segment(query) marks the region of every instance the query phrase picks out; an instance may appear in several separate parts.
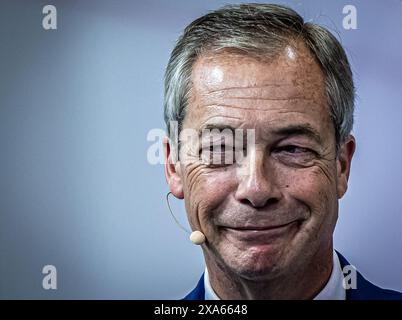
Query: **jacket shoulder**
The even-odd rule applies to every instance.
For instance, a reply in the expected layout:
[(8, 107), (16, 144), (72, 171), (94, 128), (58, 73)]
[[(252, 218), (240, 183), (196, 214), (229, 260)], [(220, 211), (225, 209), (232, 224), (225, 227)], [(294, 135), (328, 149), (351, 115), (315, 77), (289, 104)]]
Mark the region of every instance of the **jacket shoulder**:
[(185, 296), (182, 300), (205, 300), (205, 296), (204, 279), (204, 273), (203, 273), (200, 279), (197, 284), (197, 285), (190, 293)]
[[(363, 277), (363, 276), (360, 272), (356, 271), (357, 278), (356, 281), (356, 289), (346, 289), (346, 296), (347, 300), (402, 300), (402, 293), (397, 291), (386, 289), (380, 287), (375, 285)], [(336, 252), (339, 258), (342, 269), (346, 266), (351, 264), (338, 252)]]

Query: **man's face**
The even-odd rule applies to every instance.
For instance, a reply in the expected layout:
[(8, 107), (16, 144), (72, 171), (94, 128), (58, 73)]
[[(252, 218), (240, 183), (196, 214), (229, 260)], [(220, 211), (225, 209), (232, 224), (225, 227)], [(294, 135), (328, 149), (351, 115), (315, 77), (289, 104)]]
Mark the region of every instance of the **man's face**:
[(226, 141), (219, 137), (202, 136), (200, 144), (182, 143), (180, 151), (180, 160), (176, 166), (182, 186), (188, 217), (193, 230), (201, 230), (208, 240), (203, 249), (207, 260), (216, 261), (218, 265), (249, 279), (260, 279), (291, 271), (321, 250), (329, 250), (332, 245), (332, 235), (337, 218), (338, 200), (346, 190), (344, 179), (340, 182), (339, 164), (336, 156), (334, 127), (330, 118), (325, 96), (324, 77), (318, 65), (303, 45), (287, 46), (278, 57), (270, 61), (264, 61), (230, 52), (200, 57), (193, 67), (190, 101), (183, 127), (194, 129), (201, 133), (204, 128), (228, 128), (228, 130), (243, 129), (245, 137), (248, 129), (254, 129), (256, 143), (247, 145), (244, 141), (244, 151), (231, 163), (210, 163), (208, 153), (217, 160), (223, 156), (215, 153), (203, 139), (218, 145), (224, 150)]

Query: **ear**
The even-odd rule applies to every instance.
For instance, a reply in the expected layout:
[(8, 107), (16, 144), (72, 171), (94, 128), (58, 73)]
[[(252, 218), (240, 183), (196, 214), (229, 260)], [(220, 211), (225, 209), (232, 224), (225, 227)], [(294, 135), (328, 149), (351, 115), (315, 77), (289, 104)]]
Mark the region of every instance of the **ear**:
[(183, 199), (184, 197), (182, 178), (181, 174), (180, 163), (175, 155), (178, 150), (173, 150), (174, 146), (172, 146), (169, 138), (166, 135), (163, 140), (164, 150), (165, 170), (165, 174), (168, 185), (171, 192), (176, 198)]
[(342, 198), (346, 192), (348, 187), (348, 182), (350, 171), (352, 158), (356, 148), (356, 144), (355, 139), (352, 135), (349, 135), (345, 141), (340, 147), (337, 159), (337, 193), (338, 199)]

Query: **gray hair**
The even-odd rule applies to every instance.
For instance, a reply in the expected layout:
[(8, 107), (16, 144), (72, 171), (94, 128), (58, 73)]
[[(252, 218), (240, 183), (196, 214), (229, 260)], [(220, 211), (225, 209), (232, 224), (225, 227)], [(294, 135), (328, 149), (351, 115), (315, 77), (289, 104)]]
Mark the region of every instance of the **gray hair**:
[(325, 89), (330, 115), (334, 125), (336, 145), (337, 149), (345, 140), (352, 130), (355, 92), (350, 66), (345, 52), (338, 40), (325, 28), (310, 22), (305, 23), (302, 17), (295, 11), (285, 6), (270, 4), (242, 4), (238, 5), (229, 5), (198, 18), (186, 27), (173, 50), (166, 70), (165, 79), (164, 116), (168, 132), (170, 132), (170, 121), (177, 121), (179, 133), (185, 116), (191, 87), (191, 80), (192, 66), (200, 55), (206, 52), (217, 52), (223, 49), (234, 49), (249, 55), (256, 55), (260, 57), (273, 57), (293, 39), (299, 39), (303, 41), (316, 59), (322, 70), (325, 78)]

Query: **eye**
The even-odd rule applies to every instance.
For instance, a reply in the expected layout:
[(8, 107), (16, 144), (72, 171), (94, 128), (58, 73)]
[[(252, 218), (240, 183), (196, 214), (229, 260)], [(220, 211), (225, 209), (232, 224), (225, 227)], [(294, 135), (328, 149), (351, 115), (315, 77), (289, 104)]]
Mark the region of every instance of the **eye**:
[(234, 146), (223, 144), (216, 144), (204, 147), (200, 151), (200, 160), (204, 163), (210, 166), (222, 166), (226, 165), (233, 164), (234, 160)]
[(284, 146), (277, 148), (276, 152), (285, 152), (291, 154), (302, 154), (306, 153), (313, 152), (313, 151), (307, 148), (297, 146), (293, 145), (286, 145), (288, 146)]
[(225, 148), (231, 149), (223, 143), (222, 144), (218, 145), (220, 144), (211, 145), (209, 148), (209, 151), (212, 152), (224, 152), (226, 149)]
[(300, 166), (305, 167), (313, 164), (318, 155), (315, 151), (309, 148), (302, 147), (294, 145), (287, 145), (274, 148), (271, 154), (274, 158), (280, 162), (285, 165), (298, 167)]

